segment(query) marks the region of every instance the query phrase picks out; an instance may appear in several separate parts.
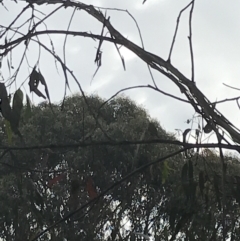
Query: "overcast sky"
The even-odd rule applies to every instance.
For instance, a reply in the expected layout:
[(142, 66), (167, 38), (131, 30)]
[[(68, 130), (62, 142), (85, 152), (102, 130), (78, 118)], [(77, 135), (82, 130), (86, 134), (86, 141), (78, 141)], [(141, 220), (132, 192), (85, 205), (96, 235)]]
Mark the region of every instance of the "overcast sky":
[[(195, 78), (197, 85), (204, 94), (212, 101), (235, 97), (240, 95), (239, 91), (233, 90), (224, 86), (223, 83), (240, 88), (240, 70), (239, 66), (240, 58), (240, 19), (239, 15), (240, 1), (234, 1), (212, 0), (198, 0), (195, 4), (193, 19), (193, 45), (195, 64)], [(126, 65), (126, 71), (124, 71), (118, 54), (113, 44), (104, 42), (102, 49), (103, 53), (102, 66), (91, 83), (92, 77), (97, 67), (94, 62), (98, 42), (88, 38), (76, 37), (68, 37), (66, 52), (67, 56), (67, 66), (74, 72), (87, 94), (95, 93), (107, 99), (120, 89), (136, 85), (153, 84), (146, 65), (136, 56), (122, 47), (121, 52), (124, 57)], [(81, 1), (101, 7), (127, 9), (137, 21), (142, 33), (145, 49), (167, 59), (176, 24), (176, 20), (180, 10), (191, 1), (159, 0), (147, 0), (143, 6), (141, 0), (107, 0), (91, 1)], [(172, 132), (176, 129), (185, 129), (189, 127), (185, 122), (194, 115), (194, 111), (191, 106), (145, 88), (124, 92), (129, 96), (147, 109), (152, 117), (157, 118), (165, 129)], [(188, 38), (188, 25), (189, 9), (183, 15), (180, 23), (179, 30), (172, 56), (172, 64), (190, 78), (191, 74), (190, 56)], [(57, 73), (53, 57), (41, 50), (40, 68), (47, 81), (52, 101), (59, 101), (63, 98), (64, 88), (64, 78), (59, 64)], [(140, 38), (135, 23), (126, 12), (109, 10), (107, 12), (113, 26), (126, 37), (135, 43), (141, 45)], [(100, 34), (102, 26), (94, 19), (83, 11), (76, 11), (70, 29), (76, 31), (87, 31), (96, 34)], [(27, 3), (17, 3), (4, 0), (4, 3), (8, 10), (0, 6), (1, 25), (7, 26), (16, 16)], [(69, 8), (60, 10), (46, 22), (49, 29), (59, 29), (66, 30), (73, 10)], [(235, 102), (219, 104), (218, 109), (235, 124), (240, 128), (239, 121), (240, 112)], [(156, 83), (161, 90), (185, 98), (171, 81), (155, 71), (153, 71)], [(39, 51), (36, 44), (32, 43), (27, 52), (28, 60), (31, 67), (35, 65)], [(64, 36), (51, 35), (56, 53), (62, 58)], [(17, 78), (17, 88), (27, 79), (31, 70), (25, 61)], [(24, 43), (13, 51), (13, 64), (16, 68), (23, 51)], [(58, 6), (43, 5), (36, 8), (46, 14)], [(6, 57), (2, 69), (2, 75), (6, 81), (9, 76)], [(21, 25), (32, 14), (29, 9), (15, 26)], [(78, 87), (71, 78), (70, 85), (73, 93), (78, 92)], [(40, 36), (40, 40), (50, 47), (49, 37)], [(31, 95), (35, 104), (41, 100)], [(42, 24), (37, 30), (42, 30), (45, 28)], [(38, 17), (44, 17), (40, 13), (36, 13)], [(27, 81), (24, 86), (28, 92)], [(1, 45), (5, 39), (0, 39)], [(26, 28), (21, 31), (26, 33)]]

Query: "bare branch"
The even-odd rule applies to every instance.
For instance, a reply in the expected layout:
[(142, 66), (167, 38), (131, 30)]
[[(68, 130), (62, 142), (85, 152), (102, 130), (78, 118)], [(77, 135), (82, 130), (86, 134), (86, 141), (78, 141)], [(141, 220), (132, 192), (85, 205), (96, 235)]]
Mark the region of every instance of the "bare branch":
[(51, 149), (66, 149), (83, 148), (91, 146), (116, 146), (135, 145), (142, 144), (140, 145), (157, 144), (168, 144), (185, 147), (189, 149), (192, 148), (218, 148), (220, 147), (224, 149), (240, 151), (240, 147), (237, 145), (226, 144), (212, 143), (203, 143), (199, 144), (191, 143), (186, 143), (178, 141), (162, 139), (151, 139), (149, 140), (141, 140), (143, 141), (138, 140), (126, 141), (127, 140), (117, 141), (93, 141), (89, 142), (85, 141), (79, 141), (78, 143), (74, 144), (52, 144), (46, 145), (24, 146), (0, 146), (0, 150), (4, 150), (4, 154), (11, 150), (17, 150), (21, 151), (26, 150), (46, 149), (50, 148)]
[(240, 89), (226, 84), (224, 82), (223, 85), (225, 85), (225, 86), (230, 88), (233, 89), (240, 91)]
[(191, 59), (191, 63), (192, 67), (191, 68), (192, 75), (191, 79), (193, 83), (194, 81), (194, 59), (193, 52), (192, 37), (192, 18), (194, 6), (195, 0), (193, 0), (192, 3), (192, 5), (189, 16), (189, 38), (188, 36), (189, 40), (190, 50)]
[(191, 6), (193, 1), (191, 1), (188, 5), (181, 10), (179, 14), (177, 19), (176, 26), (174, 34), (172, 41), (172, 42), (169, 53), (168, 60), (170, 63), (171, 61), (171, 57), (173, 49), (177, 34), (178, 29), (181, 16), (184, 11), (190, 6)]

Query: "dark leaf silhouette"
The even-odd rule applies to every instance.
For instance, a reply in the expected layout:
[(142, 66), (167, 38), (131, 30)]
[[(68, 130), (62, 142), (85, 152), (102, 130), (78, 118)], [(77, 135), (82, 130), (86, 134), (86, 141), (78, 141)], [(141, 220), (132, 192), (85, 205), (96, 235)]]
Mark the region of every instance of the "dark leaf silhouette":
[(71, 182), (70, 198), (69, 199), (68, 204), (70, 208), (70, 210), (74, 210), (78, 207), (79, 203), (79, 199), (78, 194), (79, 194), (80, 186), (79, 180), (75, 179), (74, 178)]
[(26, 93), (26, 103), (27, 101), (26, 110), (25, 116), (28, 120), (32, 115), (32, 106), (31, 101), (28, 95)]
[(41, 73), (40, 70), (38, 74), (39, 74), (39, 81), (40, 81), (43, 86), (44, 84), (45, 90), (45, 92), (47, 96), (48, 100), (50, 100), (50, 97), (47, 85), (44, 77)]
[[(41, 82), (44, 86), (45, 84), (45, 92), (46, 90), (46, 83), (43, 77), (40, 73), (36, 71), (35, 67), (34, 66), (32, 73), (30, 75), (29, 83), (28, 83), (30, 88), (30, 92), (33, 92), (40, 97), (44, 98), (45, 99), (46, 99), (45, 94), (44, 96), (38, 88), (39, 82)], [(48, 94), (48, 89), (47, 92)]]
[(183, 142), (185, 143), (186, 142), (186, 138), (187, 134), (192, 130), (188, 128), (189, 129), (186, 129), (183, 133)]
[(13, 99), (13, 104), (12, 111), (13, 117), (13, 121), (12, 121), (15, 126), (15, 128), (18, 128), (19, 126), (19, 124), (21, 113), (23, 106), (23, 94), (21, 90), (19, 88), (15, 93)]
[(3, 116), (3, 117), (11, 123), (12, 119), (12, 109), (11, 109), (8, 97), (6, 88), (4, 84), (5, 83), (0, 83), (0, 109)]
[[(14, 114), (13, 113), (7, 93), (7, 91), (5, 85), (2, 83), (0, 83), (0, 110), (2, 114), (3, 117), (8, 121), (9, 121), (12, 131), (16, 134), (22, 139), (21, 133), (20, 133), (18, 129), (19, 119), (16, 119)], [(17, 108), (16, 106), (15, 108)], [(21, 110), (20, 111), (21, 113)]]

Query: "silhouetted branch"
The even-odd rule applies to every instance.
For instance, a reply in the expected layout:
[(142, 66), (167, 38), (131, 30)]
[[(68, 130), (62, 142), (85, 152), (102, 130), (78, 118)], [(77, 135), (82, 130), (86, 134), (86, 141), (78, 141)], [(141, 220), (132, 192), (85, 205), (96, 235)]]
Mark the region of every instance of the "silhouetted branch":
[(190, 6), (191, 6), (193, 1), (191, 1), (188, 5), (181, 10), (179, 14), (177, 19), (176, 26), (174, 34), (172, 41), (172, 42), (169, 53), (168, 60), (170, 63), (171, 61), (171, 57), (173, 49), (177, 34), (178, 29), (181, 16), (184, 11)]
[(191, 6), (192, 4), (189, 16), (189, 38), (188, 36), (189, 40), (190, 51), (191, 61), (191, 71), (192, 75), (191, 79), (193, 83), (194, 81), (194, 59), (193, 52), (192, 37), (192, 18), (194, 6), (195, 0), (193, 0)]
[(139, 145), (156, 144), (168, 144), (185, 147), (189, 149), (192, 148), (218, 148), (220, 147), (224, 149), (232, 150), (236, 150), (240, 151), (240, 147), (237, 145), (224, 144), (214, 143), (203, 143), (199, 144), (193, 143), (185, 143), (180, 141), (161, 139), (152, 139), (148, 140), (144, 140), (140, 141), (141, 140), (124, 141), (126, 140), (118, 141), (95, 141), (87, 142), (79, 141), (78, 143), (72, 144), (54, 144), (44, 145), (22, 146), (0, 146), (0, 150), (3, 150), (7, 152), (10, 150), (26, 150), (47, 149), (47, 148), (54, 149), (67, 149), (82, 148), (92, 146), (117, 146), (134, 145), (141, 144)]

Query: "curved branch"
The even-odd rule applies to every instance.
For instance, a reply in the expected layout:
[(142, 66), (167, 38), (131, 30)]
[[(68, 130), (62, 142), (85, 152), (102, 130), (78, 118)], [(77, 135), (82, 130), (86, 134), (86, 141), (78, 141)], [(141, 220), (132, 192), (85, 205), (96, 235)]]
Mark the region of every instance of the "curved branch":
[(219, 143), (198, 143), (200, 144), (192, 143), (188, 143), (175, 140), (157, 139), (151, 139), (149, 140), (141, 140), (143, 141), (138, 140), (126, 141), (127, 140), (117, 141), (93, 141), (89, 142), (83, 141), (78, 141), (80, 142), (74, 144), (70, 143), (66, 144), (53, 144), (45, 145), (23, 146), (0, 146), (0, 150), (4, 150), (4, 154), (9, 151), (12, 150), (17, 150), (21, 151), (26, 150), (47, 149), (58, 149), (79, 148), (83, 148), (91, 146), (117, 146), (134, 145), (159, 144), (169, 144), (184, 147), (189, 149), (192, 148), (221, 148), (231, 150), (236, 150), (240, 151), (240, 146), (236, 145), (225, 144)]

